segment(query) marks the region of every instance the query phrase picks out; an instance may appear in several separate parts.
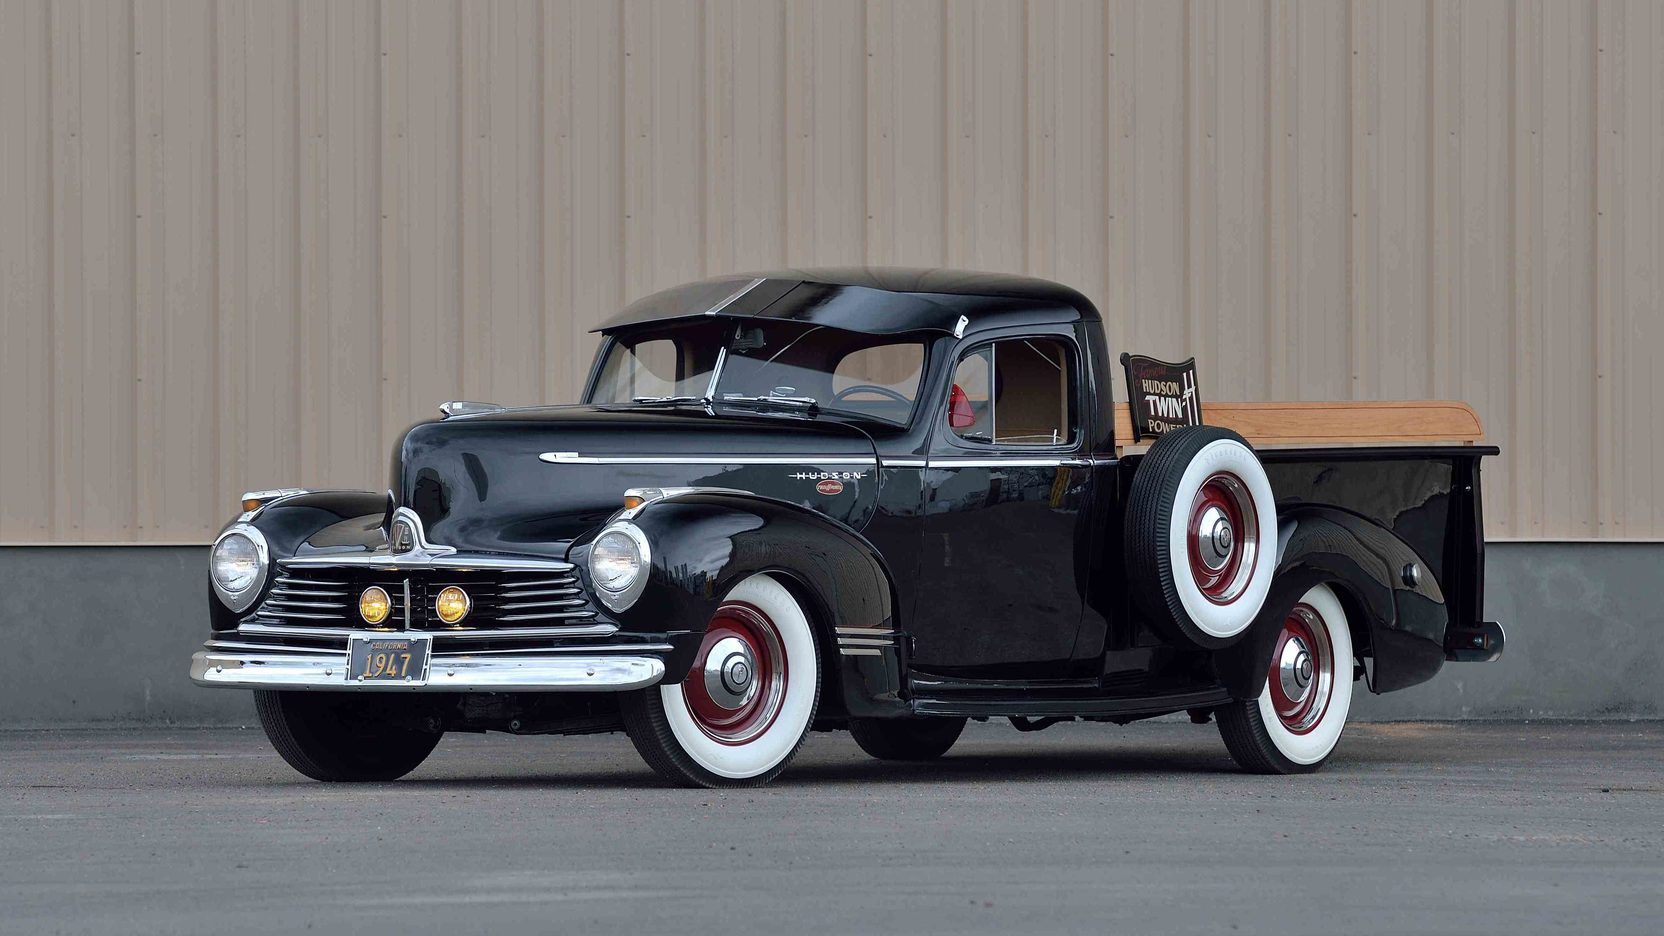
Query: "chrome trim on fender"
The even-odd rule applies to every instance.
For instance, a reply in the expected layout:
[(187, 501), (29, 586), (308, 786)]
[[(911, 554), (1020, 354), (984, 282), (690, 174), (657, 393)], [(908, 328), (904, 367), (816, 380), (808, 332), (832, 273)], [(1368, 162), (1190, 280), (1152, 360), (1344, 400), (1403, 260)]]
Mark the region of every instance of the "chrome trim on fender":
[(720, 455), (710, 456), (663, 454), (641, 455), (587, 455), (576, 452), (545, 452), (538, 455), (541, 461), (552, 464), (616, 465), (627, 464), (664, 465), (876, 465), (876, 457), (829, 455), (779, 456), (745, 455)]
[(441, 403), (438, 408), (443, 418), (447, 419), (457, 417), (489, 414), (503, 411), (507, 408), (499, 404), (456, 400)]
[(627, 691), (654, 685), (665, 676), (664, 660), (648, 655), (549, 655), (542, 651), (485, 658), (470, 654), (432, 655), (428, 678), (422, 683), (386, 683), (347, 681), (349, 656), (345, 650), (326, 653), (296, 652), (283, 648), (255, 651), (208, 648), (193, 654), (190, 671), (192, 682), (209, 687), (342, 691), (489, 691)]

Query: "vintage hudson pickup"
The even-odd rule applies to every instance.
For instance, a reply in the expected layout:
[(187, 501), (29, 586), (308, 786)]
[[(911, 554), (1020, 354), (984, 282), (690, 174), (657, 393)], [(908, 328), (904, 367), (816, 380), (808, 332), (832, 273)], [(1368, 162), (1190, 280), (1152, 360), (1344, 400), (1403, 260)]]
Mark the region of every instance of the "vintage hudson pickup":
[(675, 784), (761, 785), (785, 769), (811, 729), (845, 729), (874, 758), (927, 760), (948, 752), (969, 718), (1007, 718), (1025, 731), (1072, 719), (1122, 723), (1178, 711), (1218, 723), (1230, 755), (1250, 772), (1314, 771), (1337, 747), (1356, 686), (1391, 692), (1431, 679), (1446, 662), (1496, 659), (1504, 633), (1482, 616), (1483, 547), (1479, 460), (1490, 453), (1471, 408), (1454, 403), (1197, 404), (1193, 379), (1126, 381), (1141, 411), (1111, 401), (1120, 376), (1096, 308), (1077, 291), (1038, 279), (945, 271), (792, 270), (687, 284), (641, 300), (607, 324), (580, 405), (517, 408), (454, 402), (397, 441), (386, 493), (288, 490), (250, 493), (211, 551), (210, 639), (191, 662), (196, 683), (255, 690), (259, 718), (278, 752), (301, 773), (322, 780), (388, 780), (415, 769), (448, 731), (571, 733), (624, 730), (651, 767)]

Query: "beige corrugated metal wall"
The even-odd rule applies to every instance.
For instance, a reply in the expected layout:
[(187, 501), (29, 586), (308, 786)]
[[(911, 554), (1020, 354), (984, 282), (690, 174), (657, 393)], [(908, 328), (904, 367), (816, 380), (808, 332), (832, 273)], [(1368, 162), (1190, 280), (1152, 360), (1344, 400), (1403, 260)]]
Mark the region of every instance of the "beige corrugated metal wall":
[(594, 346), (588, 327), (632, 298), (676, 282), (740, 268), (862, 262), (1027, 271), (1077, 285), (1101, 305), (1118, 348), (1199, 358), (1212, 399), (1457, 397), (1473, 402), (1506, 453), (1487, 473), (1488, 525), (1497, 537), (1664, 536), (1664, 395), (1652, 361), (1664, 348), (1664, 10), (1658, 2), (1471, 2), (819, 3), (64, 2), (0, 0), (0, 542), (206, 541), (245, 488), (290, 484), (380, 487), (397, 431), (450, 397), (522, 403), (571, 399)]

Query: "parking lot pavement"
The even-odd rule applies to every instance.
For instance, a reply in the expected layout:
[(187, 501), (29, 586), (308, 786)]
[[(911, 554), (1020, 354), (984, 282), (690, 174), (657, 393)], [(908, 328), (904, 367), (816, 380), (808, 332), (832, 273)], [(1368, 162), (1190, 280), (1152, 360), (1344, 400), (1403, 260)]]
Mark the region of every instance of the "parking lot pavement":
[(423, 768), (400, 783), (335, 787), (302, 780), (278, 760), (257, 730), (116, 730), (0, 733), (0, 933), (525, 932), (920, 933), (1001, 932), (1583, 932), (1655, 934), (1664, 930), (1664, 722), (1353, 725), (1328, 769), (1314, 776), (1270, 778), (1236, 774), (1213, 729), (1163, 721), (1130, 726), (1066, 725), (1027, 736), (1003, 725), (974, 725), (947, 759), (923, 766), (869, 761), (843, 732), (813, 736), (793, 769), (770, 788), (724, 793), (663, 788), (620, 735), (573, 738), (449, 737)]

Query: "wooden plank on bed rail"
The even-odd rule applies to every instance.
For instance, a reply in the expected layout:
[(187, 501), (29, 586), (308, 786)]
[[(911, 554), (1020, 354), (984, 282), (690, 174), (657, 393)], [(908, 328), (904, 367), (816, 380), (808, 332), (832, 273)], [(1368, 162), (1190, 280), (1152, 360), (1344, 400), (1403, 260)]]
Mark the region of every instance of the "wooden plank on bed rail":
[[(1233, 429), (1255, 446), (1315, 446), (1367, 444), (1474, 444), (1484, 440), (1480, 419), (1469, 405), (1456, 401), (1406, 401), (1350, 402), (1273, 402), (1241, 403), (1203, 402), (1203, 423)], [(1120, 448), (1128, 447), (1133, 434), (1128, 406), (1123, 402), (1115, 404), (1115, 437)]]

